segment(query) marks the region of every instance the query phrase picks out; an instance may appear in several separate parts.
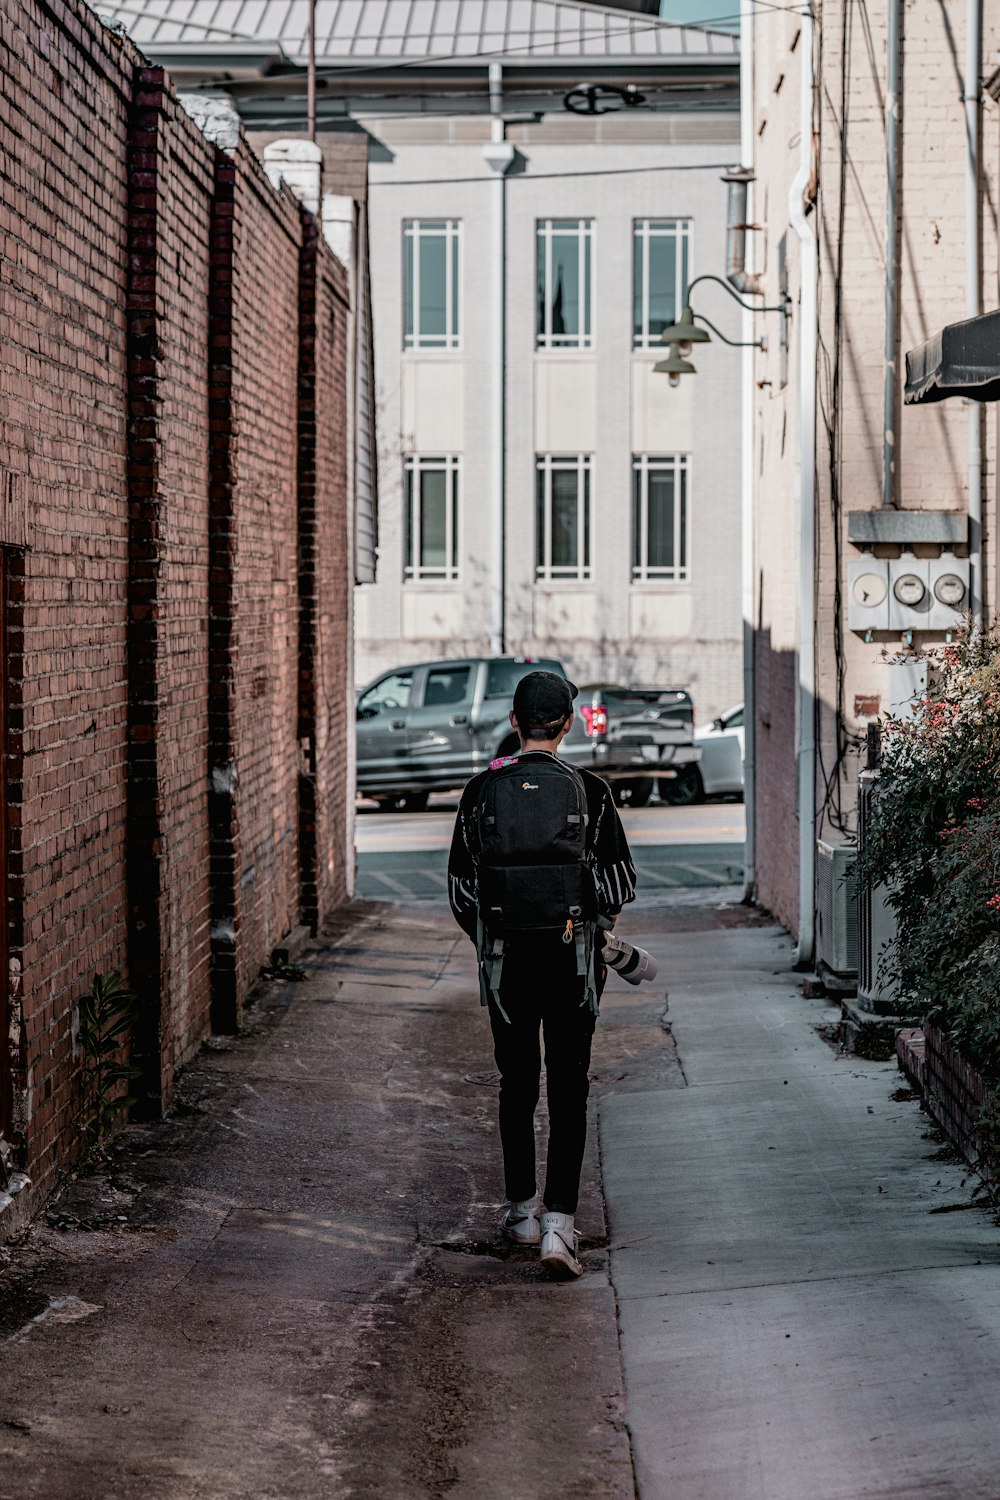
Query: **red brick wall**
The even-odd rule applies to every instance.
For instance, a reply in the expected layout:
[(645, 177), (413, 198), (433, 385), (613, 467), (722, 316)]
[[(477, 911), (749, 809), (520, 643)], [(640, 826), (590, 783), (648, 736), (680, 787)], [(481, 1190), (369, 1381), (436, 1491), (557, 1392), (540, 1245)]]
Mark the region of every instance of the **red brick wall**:
[(277, 196), (244, 142), (224, 168), (232, 188), (230, 209), (232, 314), (230, 322), (230, 465), (234, 571), (232, 580), (230, 666), (227, 687), (232, 740), (237, 748), (233, 803), (236, 890), (234, 898), (241, 940), (236, 948), (235, 979), (237, 993), (246, 993), (275, 942), (298, 923), (297, 735), (298, 655), (297, 512), (296, 477), (298, 454), (298, 312), (301, 229), (299, 209), (289, 195)]
[(129, 976), (143, 995), (144, 1026), (136, 1042), (149, 1061), (147, 1086), (153, 1104), (205, 1032), (211, 999), (208, 791), (208, 642), (207, 638), (209, 433), (207, 371), (209, 278), (215, 151), (173, 98), (161, 69), (147, 68), (137, 74), (130, 147), (131, 217), (129, 286), (131, 561), (130, 614), (131, 824), (129, 888), (133, 916)]
[[(6, 565), (9, 730), (3, 760), (9, 829), (7, 913), (13, 976), (0, 1035), (10, 1034), (0, 1132), (14, 1142), (40, 1194), (78, 1148), (81, 1086), (75, 1007), (94, 975), (121, 968), (140, 995), (135, 1046), (146, 1108), (157, 1109), (210, 1023), (233, 1026), (264, 957), (304, 915), (314, 926), (344, 891), (342, 836), (347, 794), (342, 722), (349, 648), (344, 375), (346, 317), (344, 275), (292, 197), (276, 194), (242, 140), (231, 152), (210, 144), (177, 105), (168, 81), (81, 5), (60, 0), (28, 0), (0, 12), (0, 218), (5, 262), (0, 284), (0, 495), (0, 538)], [(308, 544), (311, 631), (300, 630), (299, 551)], [(312, 308), (311, 378), (304, 382), (301, 304)]]
[(347, 736), (353, 732), (348, 703), (352, 559), (348, 551), (346, 431), (338, 414), (347, 408), (347, 338), (349, 310), (346, 273), (332, 257), (322, 255), (317, 227), (306, 222), (302, 261), (299, 386), (299, 498), (301, 629), (299, 694), (300, 782), (300, 856), (304, 920), (316, 931), (323, 912), (330, 910), (347, 895), (344, 857), (347, 833)]
[(74, 1008), (94, 973), (126, 966), (127, 577), (125, 280), (128, 221), (127, 133), (132, 79), (120, 49), (86, 10), (24, 1), (0, 8), (0, 158), (0, 215), (5, 260), (0, 285), (0, 388), (3, 392), (0, 468), (17, 476), (29, 507), (28, 550), (11, 557), (9, 633), (10, 723), (6, 768), (11, 829), (9, 911), (11, 956), (23, 967), (21, 998), (15, 998), (14, 1091), (5, 1122), (17, 1140), (28, 1145), (31, 1176), (46, 1183), (71, 1149), (78, 1101)]

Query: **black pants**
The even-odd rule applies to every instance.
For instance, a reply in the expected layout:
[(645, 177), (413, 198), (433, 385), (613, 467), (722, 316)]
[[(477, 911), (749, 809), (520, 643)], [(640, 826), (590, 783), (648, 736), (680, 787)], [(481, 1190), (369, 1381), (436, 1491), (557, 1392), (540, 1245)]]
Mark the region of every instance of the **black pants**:
[(492, 1002), (489, 1006), (496, 1062), (500, 1071), (499, 1122), (504, 1161), (506, 1194), (512, 1202), (531, 1198), (536, 1190), (534, 1116), (539, 1096), (541, 1063), (540, 1030), (544, 1038), (550, 1135), (543, 1201), (550, 1211), (572, 1214), (576, 1211), (586, 1135), (590, 1056), (596, 1018), (588, 1006), (582, 1005), (584, 982), (577, 974), (575, 947), (546, 937), (523, 942), (506, 953), (500, 987), (500, 999), (509, 1018), (507, 1022)]

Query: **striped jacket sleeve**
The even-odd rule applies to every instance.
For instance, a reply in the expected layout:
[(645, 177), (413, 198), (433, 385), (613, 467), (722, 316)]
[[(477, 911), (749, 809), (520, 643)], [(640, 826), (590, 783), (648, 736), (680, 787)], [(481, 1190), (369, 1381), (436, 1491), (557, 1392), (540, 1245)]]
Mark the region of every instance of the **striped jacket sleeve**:
[(636, 871), (623, 827), (610, 789), (605, 783), (596, 817), (593, 838), (593, 860), (599, 889), (601, 910), (606, 915), (615, 915), (635, 897)]

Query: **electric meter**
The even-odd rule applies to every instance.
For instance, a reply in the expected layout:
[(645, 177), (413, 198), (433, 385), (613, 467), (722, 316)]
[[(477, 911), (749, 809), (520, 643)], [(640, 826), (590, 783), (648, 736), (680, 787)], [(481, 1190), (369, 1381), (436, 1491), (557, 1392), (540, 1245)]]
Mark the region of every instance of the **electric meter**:
[(865, 572), (854, 578), (852, 590), (854, 602), (863, 607), (873, 609), (883, 604), (887, 595), (887, 580), (885, 575), (873, 572)]
[(924, 598), (926, 591), (925, 582), (916, 574), (908, 572), (898, 575), (893, 585), (893, 594), (898, 602), (908, 608), (916, 608)]
[(966, 590), (965, 581), (955, 573), (945, 573), (936, 579), (934, 586), (934, 594), (939, 602), (952, 608), (958, 608), (965, 596)]

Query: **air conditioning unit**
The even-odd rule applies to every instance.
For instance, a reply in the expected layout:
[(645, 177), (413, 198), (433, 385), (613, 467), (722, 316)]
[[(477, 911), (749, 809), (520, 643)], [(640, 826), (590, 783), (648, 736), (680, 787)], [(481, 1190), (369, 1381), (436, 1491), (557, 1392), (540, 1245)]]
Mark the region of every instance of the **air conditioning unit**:
[(853, 991), (858, 977), (858, 906), (856, 880), (848, 872), (857, 855), (857, 847), (853, 844), (820, 840), (817, 844), (817, 967), (827, 980), (837, 987)]
[[(858, 895), (858, 1005), (864, 1009), (884, 1015), (894, 1015), (898, 1004), (897, 988), (893, 979), (879, 973), (881, 954), (897, 933), (895, 915), (886, 900), (887, 892), (885, 886), (869, 889), (862, 884)], [(878, 771), (866, 770), (860, 775), (858, 788), (859, 842), (863, 847), (873, 798), (877, 793)]]

